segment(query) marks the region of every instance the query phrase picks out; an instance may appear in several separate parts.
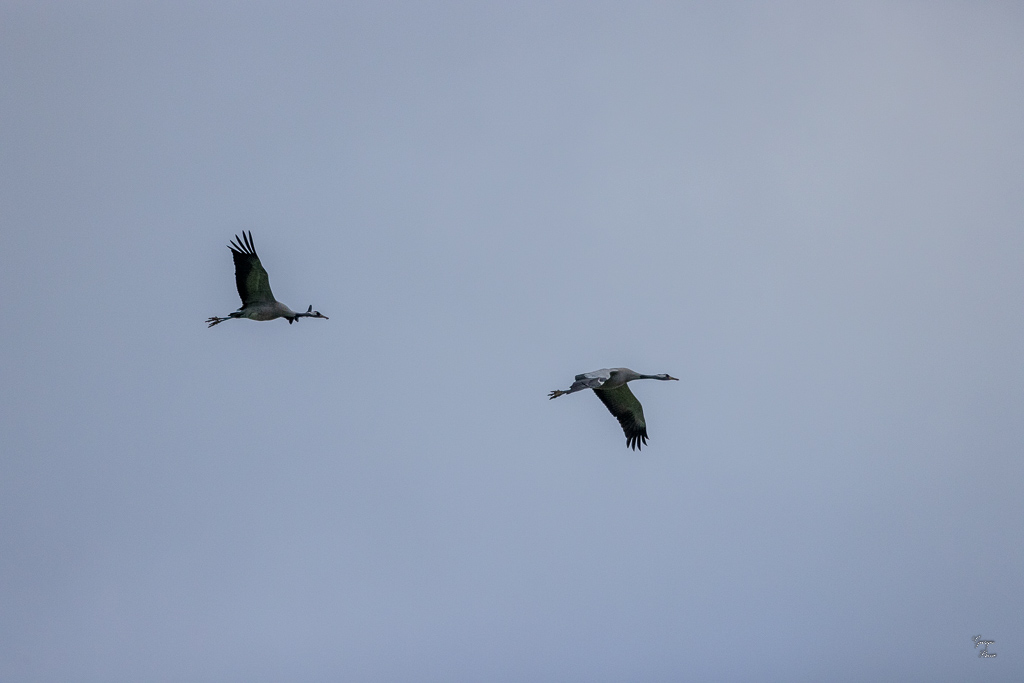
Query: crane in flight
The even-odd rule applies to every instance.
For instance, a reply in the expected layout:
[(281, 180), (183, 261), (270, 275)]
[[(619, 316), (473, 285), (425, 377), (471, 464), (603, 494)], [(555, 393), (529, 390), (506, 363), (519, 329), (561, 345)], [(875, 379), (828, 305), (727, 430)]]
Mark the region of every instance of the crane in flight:
[(628, 382), (639, 379), (679, 380), (667, 374), (644, 375), (627, 368), (607, 368), (577, 375), (574, 382), (568, 390), (557, 390), (549, 392), (549, 400), (585, 389), (592, 389), (620, 424), (626, 437), (627, 446), (636, 450), (647, 444), (648, 436), (642, 406), (627, 385)]
[(236, 286), (243, 305), (227, 317), (212, 317), (206, 320), (208, 328), (233, 318), (246, 318), (259, 321), (265, 321), (283, 317), (291, 324), (301, 317), (307, 317), (329, 319), (309, 306), (306, 312), (296, 312), (275, 299), (270, 286), (268, 275), (255, 251), (251, 231), (247, 236), (244, 230), (240, 239), (237, 234), (234, 240), (228, 245), (232, 253), (235, 269)]

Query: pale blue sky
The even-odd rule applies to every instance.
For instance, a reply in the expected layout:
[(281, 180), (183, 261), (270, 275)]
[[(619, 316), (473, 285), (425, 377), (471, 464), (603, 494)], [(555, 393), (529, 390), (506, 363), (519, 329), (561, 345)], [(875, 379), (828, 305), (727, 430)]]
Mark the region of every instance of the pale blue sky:
[[(0, 6), (0, 333), (0, 679), (15, 681), (1020, 681), (1024, 675), (1024, 309), (1024, 7), (1015, 3), (415, 3), (6, 3)], [(590, 392), (547, 401), (577, 373), (615, 365), (682, 378), (634, 385), (649, 420), (650, 446), (634, 454), (613, 419)], [(250, 229), (278, 298), (297, 310), (311, 304), (331, 320), (202, 323), (237, 308), (228, 239)], [(997, 659), (979, 660), (970, 639), (993, 639)]]

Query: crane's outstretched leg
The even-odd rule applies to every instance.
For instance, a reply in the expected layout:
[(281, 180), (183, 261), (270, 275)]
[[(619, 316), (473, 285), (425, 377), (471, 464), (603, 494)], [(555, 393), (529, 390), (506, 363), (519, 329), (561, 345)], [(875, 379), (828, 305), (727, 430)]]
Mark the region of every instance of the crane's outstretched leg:
[(229, 319), (235, 319), (244, 317), (242, 310), (239, 310), (229, 314), (229, 316), (225, 317), (212, 317), (206, 320), (208, 327), (211, 327)]
[(549, 393), (549, 399), (553, 399), (563, 395), (574, 393), (588, 388), (595, 389), (600, 387), (606, 380), (602, 378), (587, 377), (583, 375), (579, 375), (575, 381), (568, 390), (556, 390)]

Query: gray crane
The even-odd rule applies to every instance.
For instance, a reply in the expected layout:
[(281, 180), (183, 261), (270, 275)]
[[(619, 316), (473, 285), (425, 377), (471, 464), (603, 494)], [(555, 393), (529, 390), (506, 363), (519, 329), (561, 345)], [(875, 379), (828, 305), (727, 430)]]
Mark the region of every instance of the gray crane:
[(644, 375), (627, 368), (605, 368), (591, 372), (575, 375), (575, 381), (568, 390), (556, 390), (549, 393), (549, 400), (585, 389), (592, 389), (620, 424), (626, 437), (627, 446), (636, 450), (647, 444), (648, 436), (642, 406), (627, 385), (628, 382), (639, 379), (679, 380), (667, 374)]
[(236, 286), (243, 305), (227, 317), (212, 317), (206, 320), (209, 328), (231, 318), (246, 318), (259, 321), (265, 321), (283, 317), (291, 324), (301, 317), (307, 317), (329, 319), (309, 306), (306, 312), (296, 312), (275, 299), (270, 287), (268, 275), (255, 251), (251, 231), (247, 236), (244, 230), (241, 239), (236, 235), (234, 240), (228, 245), (232, 253), (235, 269)]

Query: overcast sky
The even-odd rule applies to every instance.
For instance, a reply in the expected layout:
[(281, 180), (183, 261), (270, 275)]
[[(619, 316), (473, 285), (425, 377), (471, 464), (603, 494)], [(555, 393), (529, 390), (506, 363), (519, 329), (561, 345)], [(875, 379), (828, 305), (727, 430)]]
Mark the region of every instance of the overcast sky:
[[(544, 2), (272, 3), (3, 2), (0, 14), (0, 680), (29, 682), (526, 681), (1022, 681), (1024, 666), (1024, 5), (1012, 2), (786, 3)], [(311, 304), (331, 320), (202, 322), (238, 308), (228, 240), (249, 229), (278, 298), (298, 311)], [(618, 365), (683, 380), (631, 384), (644, 406), (651, 442), (638, 454), (591, 391), (547, 401), (581, 372)], [(979, 659), (972, 636), (993, 640), (996, 658)]]

